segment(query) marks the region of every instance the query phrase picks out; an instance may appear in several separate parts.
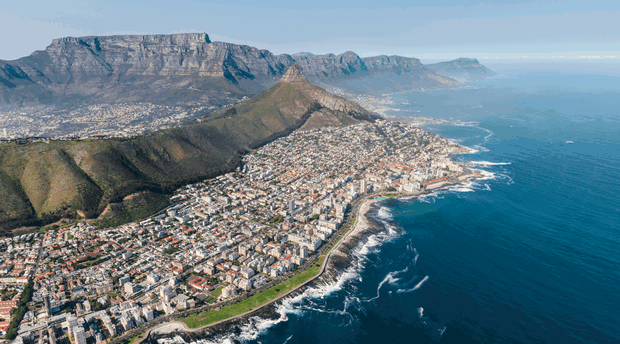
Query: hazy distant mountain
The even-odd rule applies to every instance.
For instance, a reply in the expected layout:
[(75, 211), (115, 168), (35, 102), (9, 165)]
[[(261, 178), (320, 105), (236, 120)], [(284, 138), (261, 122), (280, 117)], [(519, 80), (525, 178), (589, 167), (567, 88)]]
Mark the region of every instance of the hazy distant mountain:
[(356, 92), (379, 93), (458, 86), (456, 81), (437, 74), (420, 63), (418, 59), (395, 56), (382, 56), (363, 58), (354, 53), (314, 55), (308, 53), (275, 55), (266, 50), (222, 42), (211, 42), (207, 34), (195, 34), (99, 36), (57, 38), (46, 49), (13, 61), (0, 61), (0, 103), (48, 103), (63, 104), (71, 101), (95, 103), (144, 102), (179, 104), (204, 103), (218, 101), (225, 103), (229, 97), (238, 99), (246, 95), (256, 95), (274, 85), (291, 65), (298, 63), (309, 80), (320, 85), (335, 85)]
[(231, 171), (237, 166), (243, 153), (299, 129), (305, 130), (326, 126), (342, 126), (374, 119), (373, 115), (351, 101), (331, 94), (307, 81), (298, 65), (293, 65), (275, 85), (258, 96), (207, 118), (204, 122), (157, 132), (131, 139), (119, 140), (56, 141), (17, 145), (0, 145), (0, 205), (0, 235), (6, 235), (11, 228), (26, 225), (42, 226), (67, 217), (97, 218), (101, 225), (112, 225), (146, 216), (167, 204), (167, 195), (179, 186)]
[(294, 58), (310, 81), (319, 85), (329, 85), (343, 88), (351, 92), (377, 95), (397, 92), (450, 87), (458, 87), (459, 83), (449, 78), (439, 75), (422, 64), (419, 59), (397, 56), (389, 56), (383, 55), (372, 57), (360, 58), (355, 52), (346, 52), (339, 55), (329, 54)]
[(457, 76), (465, 74), (472, 76), (479, 76), (483, 77), (495, 75), (496, 73), (492, 71), (483, 65), (479, 63), (478, 59), (468, 58), (460, 58), (450, 61), (443, 62), (432, 64), (428, 64), (427, 67), (435, 72), (444, 73), (447, 75), (453, 75)]

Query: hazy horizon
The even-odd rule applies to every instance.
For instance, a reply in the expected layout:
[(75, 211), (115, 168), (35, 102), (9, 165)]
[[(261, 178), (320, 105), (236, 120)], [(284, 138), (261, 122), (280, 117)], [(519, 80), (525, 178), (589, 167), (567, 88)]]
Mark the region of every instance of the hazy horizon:
[(383, 54), (416, 57), (423, 59), (465, 56), (477, 58), (557, 58), (575, 56), (620, 58), (620, 34), (612, 30), (620, 13), (616, 5), (607, 1), (547, 0), (539, 1), (513, 0), (484, 3), (474, 0), (451, 0), (418, 2), (415, 6), (401, 0), (378, 4), (372, 1), (317, 1), (310, 3), (295, 3), (275, 1), (260, 5), (244, 0), (232, 4), (221, 1), (181, 0), (172, 4), (158, 0), (149, 2), (139, 1), (128, 3), (119, 0), (101, 1), (60, 0), (53, 3), (37, 0), (5, 3), (0, 13), (0, 29), (7, 34), (0, 36), (0, 59), (12, 60), (29, 55), (36, 50), (43, 50), (55, 38), (70, 36), (204, 32), (209, 34), (212, 40), (248, 45), (268, 50), (276, 54), (308, 51), (318, 54), (354, 51), (363, 57)]

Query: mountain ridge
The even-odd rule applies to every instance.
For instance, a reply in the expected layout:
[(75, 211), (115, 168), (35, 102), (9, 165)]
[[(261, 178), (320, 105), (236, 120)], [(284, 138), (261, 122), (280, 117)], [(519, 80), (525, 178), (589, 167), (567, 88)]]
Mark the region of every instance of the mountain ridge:
[[(228, 96), (235, 98), (257, 95), (275, 84), (291, 65), (297, 63), (311, 82), (320, 86), (332, 85), (358, 92), (385, 93), (398, 91), (459, 86), (457, 81), (440, 76), (425, 66), (417, 59), (395, 56), (379, 56), (362, 58), (351, 51), (337, 55), (285, 54), (275, 55), (268, 51), (248, 46), (221, 42), (212, 42), (206, 33), (166, 35), (130, 35), (67, 37), (55, 39), (46, 49), (12, 61), (0, 60), (0, 104), (85, 102), (102, 103), (141, 101), (179, 104), (205, 102)], [(395, 76), (398, 82), (389, 82), (388, 76)], [(381, 86), (372, 86), (379, 78)]]

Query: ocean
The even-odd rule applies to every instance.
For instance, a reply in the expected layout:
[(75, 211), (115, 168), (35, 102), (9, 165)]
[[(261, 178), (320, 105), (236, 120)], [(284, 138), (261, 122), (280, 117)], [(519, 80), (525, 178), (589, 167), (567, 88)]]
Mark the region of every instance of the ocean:
[(371, 236), (357, 248), (356, 258), (337, 281), (308, 289), (303, 293), (278, 304), (279, 320), (255, 319), (234, 331), (201, 342), (295, 343), (620, 343), (620, 74), (597, 71), (541, 70), (521, 65), (519, 69), (496, 70), (499, 76), (470, 82), (467, 88), (398, 94), (391, 96), (396, 104), (389, 115), (431, 117), (448, 121), (425, 128), (472, 148), (472, 153), (454, 158), (484, 171), (485, 178), (461, 185), (448, 187), (427, 195), (385, 201), (369, 215), (385, 225), (384, 233)]

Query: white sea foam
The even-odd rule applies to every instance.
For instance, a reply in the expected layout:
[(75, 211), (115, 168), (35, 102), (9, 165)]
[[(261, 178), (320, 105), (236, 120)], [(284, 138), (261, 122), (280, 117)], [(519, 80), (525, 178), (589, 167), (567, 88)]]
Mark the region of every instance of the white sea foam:
[(412, 288), (408, 289), (399, 289), (398, 288), (397, 293), (405, 293), (412, 292), (420, 288), (429, 278), (429, 276), (425, 276), (421, 281)]
[(468, 164), (486, 166), (484, 167), (492, 166), (511, 165), (511, 162), (507, 162), (505, 163), (503, 162), (497, 163), (485, 161), (469, 161)]
[(407, 272), (408, 271), (408, 267), (407, 266), (404, 270), (396, 271), (388, 273), (385, 277), (379, 284), (377, 290), (377, 296), (365, 301), (369, 302), (376, 299), (380, 297), (380, 290), (382, 287), (386, 282), (394, 285), (398, 280), (399, 282), (400, 278), (395, 278), (395, 276), (401, 273)]
[(383, 206), (381, 206), (378, 211), (377, 213), (377, 217), (381, 218), (379, 219), (387, 220), (392, 219), (392, 214), (390, 208)]
[(466, 186), (466, 185), (463, 185), (459, 186), (452, 186), (448, 188), (449, 191), (454, 192), (473, 192), (475, 191), (471, 188)]
[[(378, 217), (385, 227), (387, 231), (370, 235), (366, 241), (359, 244), (353, 251), (354, 258), (351, 262), (351, 266), (342, 273), (333, 281), (323, 283), (306, 289), (298, 295), (285, 298), (276, 305), (274, 310), (280, 316), (275, 319), (265, 319), (257, 316), (249, 318), (247, 324), (238, 326), (239, 334), (237, 335), (231, 331), (214, 338), (197, 340), (194, 344), (232, 343), (236, 340), (246, 341), (255, 340), (268, 329), (282, 322), (288, 321), (288, 314), (302, 314), (305, 310), (349, 316), (349, 324), (353, 320), (353, 316), (347, 311), (352, 305), (359, 304), (360, 300), (356, 297), (345, 297), (342, 310), (330, 310), (306, 305), (313, 300), (323, 299), (333, 293), (342, 290), (346, 284), (359, 277), (359, 272), (363, 267), (369, 253), (376, 252), (381, 244), (400, 235), (396, 227), (387, 222), (392, 216), (390, 209), (386, 207), (381, 207), (378, 212)], [(162, 344), (181, 344), (185, 343), (180, 336), (158, 340)], [(394, 283), (399, 279), (393, 279), (397, 274), (406, 272), (408, 268), (404, 270), (393, 272), (391, 277), (386, 282)]]
[[(347, 316), (350, 324), (354, 319), (348, 309), (355, 304), (361, 312), (365, 311), (360, 305), (360, 298), (346, 296), (341, 310), (326, 309), (324, 305), (318, 305), (312, 300), (322, 300), (333, 293), (341, 290), (352, 281), (361, 278), (359, 273), (364, 265), (368, 254), (378, 251), (381, 244), (400, 235), (398, 228), (389, 223), (394, 217), (389, 207), (381, 206), (377, 212), (377, 219), (385, 225), (386, 231), (371, 235), (353, 251), (354, 258), (350, 266), (333, 281), (316, 285), (306, 289), (301, 293), (295, 296), (285, 298), (275, 306), (275, 310), (279, 317), (275, 319), (264, 319), (257, 316), (250, 318), (246, 324), (238, 326), (236, 331), (232, 331), (214, 338), (197, 340), (195, 344), (232, 343), (236, 340), (246, 341), (255, 340), (268, 329), (280, 323), (288, 321), (289, 314), (301, 314), (305, 312), (319, 312)], [(491, 190), (487, 183), (478, 183), (485, 180), (492, 180), (505, 179), (509, 184), (514, 182), (505, 174), (476, 169), (483, 177), (470, 182), (440, 188), (431, 193), (417, 196), (404, 197), (400, 200), (416, 200), (420, 202), (433, 203), (438, 199), (443, 198), (443, 194), (447, 192), (459, 193), (477, 190)], [(388, 273), (377, 287), (377, 296), (365, 301), (371, 301), (380, 297), (380, 290), (387, 283), (394, 285), (401, 280), (395, 276), (401, 273), (405, 273), (408, 269)], [(398, 289), (396, 293), (405, 293), (412, 292), (422, 287), (430, 276), (426, 276), (412, 288), (406, 289)], [(183, 340), (179, 335), (172, 338), (158, 340), (162, 344), (185, 344)], [(485, 161), (472, 161), (471, 165), (485, 166), (507, 165), (511, 163), (493, 163)], [(472, 148), (467, 146), (470, 154), (488, 151), (485, 147), (475, 146)], [(428, 317), (424, 315), (422, 306), (417, 310), (425, 325)], [(486, 131), (485, 143), (493, 134), (490, 130), (479, 128)], [(458, 125), (476, 127), (478, 123), (467, 123), (463, 122)], [(415, 254), (414, 261), (415, 267), (419, 256), (417, 249), (413, 248)], [(405, 285), (411, 285), (418, 278), (417, 275)], [(445, 326), (438, 329), (441, 336), (445, 330)], [(285, 342), (286, 343), (293, 337), (289, 337)], [(390, 296), (393, 291), (389, 291)]]

